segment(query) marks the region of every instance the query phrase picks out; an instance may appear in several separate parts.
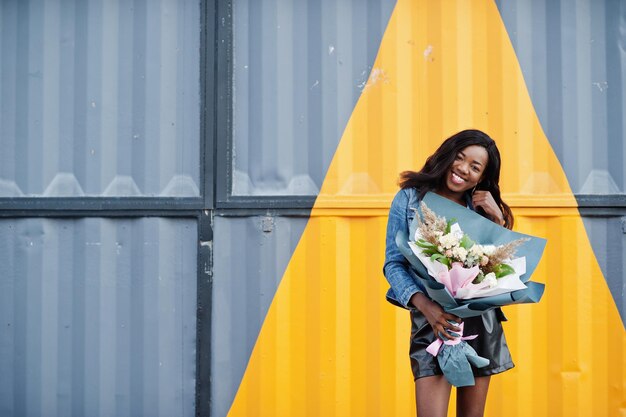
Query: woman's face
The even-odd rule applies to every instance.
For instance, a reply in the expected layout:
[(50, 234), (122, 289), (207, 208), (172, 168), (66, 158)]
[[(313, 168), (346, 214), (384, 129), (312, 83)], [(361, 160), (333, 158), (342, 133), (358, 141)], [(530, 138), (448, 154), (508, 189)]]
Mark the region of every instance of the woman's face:
[(477, 145), (470, 145), (458, 152), (453, 162), (446, 175), (446, 179), (445, 183), (447, 188), (454, 193), (462, 193), (475, 187), (480, 181), (488, 162), (488, 155), (487, 151), (484, 147)]

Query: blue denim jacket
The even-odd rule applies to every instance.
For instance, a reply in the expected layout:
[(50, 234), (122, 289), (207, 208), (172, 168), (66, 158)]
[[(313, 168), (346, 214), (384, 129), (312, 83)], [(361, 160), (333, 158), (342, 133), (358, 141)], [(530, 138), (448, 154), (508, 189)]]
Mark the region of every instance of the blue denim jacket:
[[(395, 242), (395, 237), (398, 231), (402, 229), (406, 231), (408, 236), (409, 226), (415, 215), (415, 211), (411, 209), (417, 209), (419, 204), (418, 198), (419, 194), (417, 190), (413, 188), (408, 188), (399, 190), (394, 198), (390, 208), (387, 226), (385, 260), (383, 272), (391, 287), (387, 292), (386, 297), (388, 301), (397, 306), (407, 308), (414, 308), (409, 305), (410, 299), (416, 292), (425, 292), (425, 290), (418, 281), (414, 271), (410, 268), (407, 260), (399, 251)], [(470, 198), (466, 195), (466, 200), (469, 208), (473, 209)]]

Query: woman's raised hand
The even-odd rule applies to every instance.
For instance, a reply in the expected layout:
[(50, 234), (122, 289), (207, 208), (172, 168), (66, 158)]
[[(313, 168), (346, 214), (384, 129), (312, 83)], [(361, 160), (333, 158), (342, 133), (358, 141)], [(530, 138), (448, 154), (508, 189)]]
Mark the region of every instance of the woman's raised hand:
[(504, 217), (502, 211), (489, 191), (481, 190), (475, 190), (472, 196), (472, 203), (475, 208), (481, 207), (484, 211), (492, 220), (500, 225), (504, 225)]

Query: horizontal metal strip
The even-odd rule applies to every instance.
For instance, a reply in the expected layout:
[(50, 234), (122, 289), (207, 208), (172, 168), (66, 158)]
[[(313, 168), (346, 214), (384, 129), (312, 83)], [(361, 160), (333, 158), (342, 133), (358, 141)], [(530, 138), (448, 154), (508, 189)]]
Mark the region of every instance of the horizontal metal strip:
[(311, 208), (275, 208), (260, 207), (258, 208), (219, 208), (214, 210), (215, 216), (226, 217), (240, 217), (263, 216), (268, 216), (275, 217), (279, 216), (288, 217), (309, 217), (311, 214)]
[[(60, 215), (64, 216), (133, 215), (196, 216), (200, 210), (206, 209), (204, 199), (200, 197), (89, 197), (22, 197), (18, 198), (0, 198), (0, 217)], [(314, 196), (237, 198), (217, 203), (216, 215), (227, 216), (241, 216), (269, 214), (282, 215), (307, 216), (315, 204), (315, 212), (311, 215), (323, 214), (319, 210), (339, 210), (344, 216), (348, 210), (360, 213), (364, 211), (371, 215), (378, 211), (388, 209), (393, 196), (392, 194), (380, 194), (371, 196), (321, 196), (316, 199)], [(626, 195), (621, 194), (607, 195), (576, 195), (574, 199), (566, 195), (536, 195), (506, 194), (502, 197), (513, 208), (553, 208), (608, 209), (612, 212), (626, 207)]]
[[(227, 201), (221, 201), (217, 203), (217, 208), (226, 210), (231, 209), (250, 209), (313, 208), (334, 209), (388, 208), (394, 196), (393, 194), (377, 194), (379, 195), (327, 196), (301, 196), (293, 197), (289, 196), (271, 197), (242, 197), (232, 198)], [(610, 195), (575, 195), (573, 199), (571, 194), (548, 194), (544, 195), (534, 194), (508, 194), (504, 193), (503, 198), (512, 208), (527, 207), (557, 207), (561, 208), (572, 207), (626, 207), (626, 194)]]
[(221, 209), (262, 208), (266, 208), (270, 209), (275, 208), (308, 208), (308, 209), (312, 208), (315, 203), (317, 196), (237, 196), (235, 197), (230, 197), (226, 200), (218, 200), (216, 203), (216, 208)]
[(205, 200), (201, 197), (19, 197), (17, 198), (0, 198), (0, 216), (9, 211), (17, 212), (24, 211), (34, 212), (39, 211), (53, 211), (90, 212), (123, 210), (128, 211), (169, 211), (192, 210), (202, 210)]
[[(389, 208), (343, 207), (345, 208), (317, 208), (313, 209), (283, 208), (238, 208), (213, 210), (215, 216), (226, 217), (253, 217), (258, 216), (281, 217), (387, 217)], [(75, 218), (84, 217), (158, 217), (198, 218), (200, 214), (210, 212), (210, 210), (165, 210), (161, 209), (105, 210), (59, 210), (0, 210), (0, 218), (35, 217), (45, 217), (49, 218), (62, 217), (71, 217)], [(626, 215), (626, 207), (513, 207), (516, 215), (528, 217), (552, 217), (575, 216), (581, 215), (585, 217), (613, 217)]]
[(626, 194), (603, 194), (605, 195), (599, 194), (595, 195), (585, 194), (579, 194), (575, 196), (578, 203), (579, 207), (604, 207), (608, 208), (619, 207), (626, 207)]
[(33, 218), (37, 217), (50, 218), (75, 218), (98, 217), (106, 218), (121, 217), (132, 218), (145, 217), (165, 217), (188, 218), (197, 218), (200, 212), (199, 210), (105, 210), (13, 210), (0, 210), (0, 218)]

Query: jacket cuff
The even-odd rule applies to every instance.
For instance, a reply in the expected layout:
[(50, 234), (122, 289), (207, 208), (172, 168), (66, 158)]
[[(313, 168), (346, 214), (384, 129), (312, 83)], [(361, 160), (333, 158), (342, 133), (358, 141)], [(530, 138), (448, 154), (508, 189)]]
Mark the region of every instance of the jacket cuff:
[(414, 306), (410, 304), (410, 300), (413, 295), (417, 293), (421, 293), (424, 291), (421, 291), (416, 285), (412, 285), (408, 287), (407, 287), (399, 297), (399, 301), (406, 307), (410, 309), (415, 308)]

